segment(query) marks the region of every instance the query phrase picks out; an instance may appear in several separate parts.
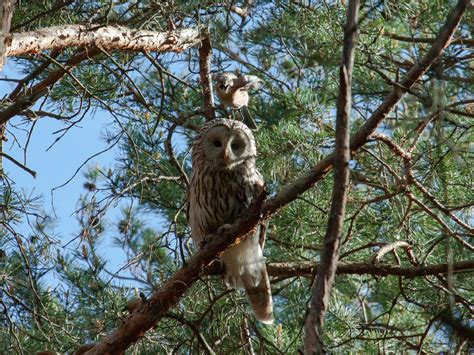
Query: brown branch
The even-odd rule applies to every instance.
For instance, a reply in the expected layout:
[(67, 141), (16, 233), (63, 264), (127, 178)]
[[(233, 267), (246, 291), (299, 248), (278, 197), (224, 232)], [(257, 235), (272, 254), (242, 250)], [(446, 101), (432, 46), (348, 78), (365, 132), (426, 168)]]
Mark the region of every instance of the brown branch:
[[(1, 151), (0, 152), (0, 157), (4, 157), (6, 158), (17, 166), (24, 170), (34, 177), (35, 178), (36, 178), (37, 172), (29, 168), (25, 165), (21, 163), (9, 155)], [(2, 173), (0, 168), (0, 174)]]
[[(152, 294), (150, 303), (143, 313), (135, 314), (128, 319), (117, 329), (90, 350), (88, 354), (104, 354), (122, 351), (137, 340), (161, 318), (165, 315), (170, 308), (177, 304), (188, 288), (199, 278), (202, 268), (213, 260), (217, 254), (223, 251), (236, 240), (238, 236), (244, 235), (257, 226), (260, 220), (268, 217), (309, 189), (318, 181), (322, 179), (332, 168), (333, 155), (329, 155), (321, 161), (307, 173), (292, 183), (287, 185), (278, 195), (269, 199), (262, 205), (259, 214), (252, 210), (228, 228), (221, 228), (215, 236), (210, 236), (206, 239), (211, 241), (189, 259), (187, 266), (181, 269), (160, 288)], [(449, 16), (438, 37), (427, 55), (410, 70), (402, 83), (406, 83), (405, 87), (411, 87), (432, 64), (448, 44), (463, 15), (470, 0), (461, 0)], [(351, 139), (351, 150), (353, 154), (367, 142), (371, 134), (400, 100), (404, 92), (399, 88), (394, 88), (382, 104)], [(372, 265), (368, 268), (382, 268), (383, 266)]]
[[(112, 46), (108, 44), (97, 43), (102, 45), (101, 49), (93, 47), (80, 52), (68, 60), (64, 67), (56, 70), (49, 74), (45, 79), (28, 89), (24, 90), (22, 94), (18, 93), (14, 98), (10, 97), (14, 102), (0, 113), (0, 123), (1, 125), (20, 112), (30, 107), (40, 98), (44, 96), (48, 92), (48, 88), (57, 82), (70, 70), (82, 62), (95, 56), (101, 53), (103, 48), (112, 49), (118, 49), (141, 50), (144, 48), (138, 46), (136, 42), (141, 40), (137, 38), (128, 38), (133, 42), (126, 46)], [(155, 35), (154, 40), (162, 42), (152, 42), (150, 37), (146, 41), (151, 45), (145, 50), (168, 51), (181, 51), (200, 42), (200, 36), (199, 29), (192, 29), (171, 31), (166, 33), (157, 33), (153, 32)], [(84, 38), (83, 45), (89, 42)], [(87, 34), (82, 34), (81, 41), (83, 35), (87, 38)], [(74, 41), (67, 42), (72, 45)], [(95, 44), (92, 41), (90, 45)], [(135, 35), (139, 31), (135, 31)]]
[(7, 54), (8, 42), (7, 44), (10, 30), (11, 21), (13, 14), (16, 0), (3, 0), (0, 4), (0, 70), (3, 68), (4, 60)]
[(331, 207), (321, 258), (320, 266), (317, 270), (316, 282), (313, 287), (310, 308), (305, 323), (305, 354), (320, 354), (325, 352), (322, 338), (326, 311), (328, 306), (338, 261), (340, 242), (345, 214), (349, 182), (350, 136), (350, 114), (352, 98), (351, 93), (352, 74), (354, 61), (354, 56), (357, 40), (358, 12), (360, 4), (359, 0), (349, 1), (347, 13), (347, 18), (344, 30), (344, 42), (339, 77), (339, 91), (337, 103), (336, 126), (336, 138), (334, 160), (334, 178)]
[(200, 68), (199, 72), (203, 95), (203, 111), (206, 116), (206, 120), (211, 120), (215, 118), (213, 91), (212, 80), (211, 76), (210, 69), (212, 50), (212, 46), (210, 40), (210, 35), (207, 29), (202, 31), (203, 38), (199, 50), (199, 62)]
[(22, 111), (30, 107), (40, 98), (48, 93), (48, 88), (60, 80), (67, 72), (69, 70), (80, 63), (101, 53), (99, 49), (96, 47), (91, 49), (80, 52), (68, 60), (64, 67), (51, 72), (47, 77), (40, 82), (18, 94), (13, 99), (13, 103), (0, 112), (0, 124), (6, 123), (10, 119)]
[[(410, 278), (431, 275), (444, 274), (448, 272), (448, 264), (417, 265), (409, 267), (396, 265), (382, 264), (375, 264), (371, 262), (363, 263), (337, 262), (336, 275), (372, 275), (381, 277), (390, 276), (400, 276)], [(322, 264), (312, 261), (301, 261), (297, 262), (281, 262), (269, 263), (266, 265), (269, 276), (276, 278), (281, 278), (304, 277), (311, 278), (320, 266)], [(459, 273), (474, 270), (474, 260), (467, 260), (453, 263), (453, 271)], [(217, 263), (213, 263), (212, 265), (204, 270), (203, 274), (208, 275), (222, 275), (226, 272), (223, 267)]]
[[(384, 32), (383, 35), (392, 39), (394, 39), (400, 41), (415, 43), (432, 43), (436, 41), (438, 37), (427, 37), (423, 38), (417, 37), (412, 37), (400, 35), (393, 33), (388, 32)], [(449, 43), (451, 44), (455, 44), (468, 45), (473, 46), (474, 44), (474, 39), (468, 38), (456, 38)]]
[(56, 26), (37, 30), (32, 32), (14, 33), (11, 36), (11, 42), (7, 52), (7, 56), (14, 56), (23, 55), (29, 53), (37, 53), (46, 50), (57, 49), (61, 49), (73, 47), (81, 47), (86, 48), (96, 46), (108, 50), (141, 51), (170, 52), (168, 51), (181, 52), (190, 47), (197, 45), (201, 41), (200, 28), (189, 28), (165, 32), (159, 32), (131, 29), (124, 27), (117, 26), (81, 25), (67, 25), (65, 26)]

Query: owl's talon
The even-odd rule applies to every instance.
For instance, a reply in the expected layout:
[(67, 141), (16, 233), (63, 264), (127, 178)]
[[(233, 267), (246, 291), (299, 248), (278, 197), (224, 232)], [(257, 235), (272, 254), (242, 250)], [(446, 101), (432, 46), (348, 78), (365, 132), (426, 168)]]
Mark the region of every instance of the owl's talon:
[(230, 228), (231, 230), (232, 225), (230, 224), (225, 224), (218, 228), (218, 229), (217, 233), (220, 234), (225, 234)]
[(199, 244), (199, 249), (201, 249), (207, 245), (208, 244), (209, 244), (212, 239), (211, 237), (206, 237), (200, 241)]

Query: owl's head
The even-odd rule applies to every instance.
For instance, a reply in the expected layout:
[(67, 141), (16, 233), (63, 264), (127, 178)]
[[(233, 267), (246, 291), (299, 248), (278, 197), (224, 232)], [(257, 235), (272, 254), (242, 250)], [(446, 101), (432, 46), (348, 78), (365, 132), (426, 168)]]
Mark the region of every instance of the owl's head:
[(256, 150), (255, 141), (251, 130), (243, 123), (235, 120), (223, 119), (217, 119), (210, 122), (203, 126), (201, 132), (197, 138), (193, 148), (193, 161), (196, 154), (200, 154), (207, 164), (214, 168), (220, 168), (228, 170), (234, 169), (245, 162), (254, 161), (256, 156)]

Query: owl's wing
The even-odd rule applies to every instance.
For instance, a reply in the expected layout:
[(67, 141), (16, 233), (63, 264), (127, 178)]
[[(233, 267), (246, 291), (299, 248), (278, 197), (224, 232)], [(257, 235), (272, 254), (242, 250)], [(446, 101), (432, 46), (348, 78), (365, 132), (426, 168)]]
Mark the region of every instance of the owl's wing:
[(260, 223), (259, 238), (259, 244), (262, 250), (264, 249), (265, 240), (266, 238), (266, 234), (268, 222), (269, 221), (265, 220)]

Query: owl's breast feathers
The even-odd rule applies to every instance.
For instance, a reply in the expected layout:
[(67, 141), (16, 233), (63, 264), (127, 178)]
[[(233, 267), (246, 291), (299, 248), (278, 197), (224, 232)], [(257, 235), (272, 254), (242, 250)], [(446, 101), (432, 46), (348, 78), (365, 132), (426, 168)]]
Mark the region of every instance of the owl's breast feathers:
[(225, 224), (232, 224), (243, 212), (247, 210), (254, 200), (259, 194), (263, 188), (263, 180), (260, 174), (255, 171), (251, 174), (245, 173), (246, 169), (229, 170), (204, 168), (205, 169), (194, 169), (189, 189), (188, 202), (188, 219), (192, 232), (192, 237), (194, 241), (198, 243), (207, 235), (216, 232), (219, 227)]

